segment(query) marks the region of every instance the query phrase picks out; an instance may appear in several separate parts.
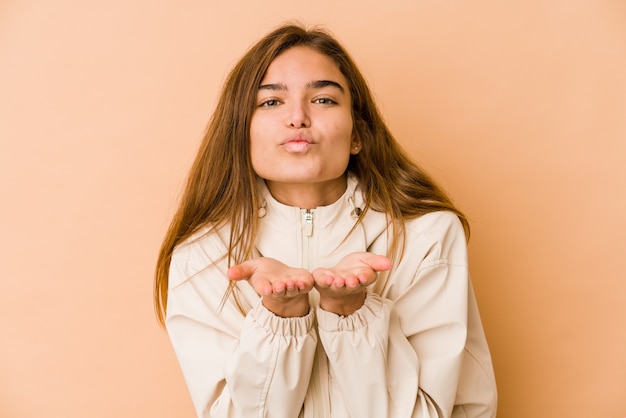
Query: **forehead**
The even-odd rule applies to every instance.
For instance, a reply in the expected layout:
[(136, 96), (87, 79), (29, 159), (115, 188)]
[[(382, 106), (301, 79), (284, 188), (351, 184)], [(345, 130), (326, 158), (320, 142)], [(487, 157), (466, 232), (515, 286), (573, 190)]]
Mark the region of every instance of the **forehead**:
[(265, 74), (263, 82), (271, 81), (275, 82), (279, 81), (282, 82), (304, 80), (307, 82), (312, 80), (329, 79), (340, 83), (347, 88), (347, 81), (341, 72), (337, 63), (327, 56), (307, 46), (297, 46), (288, 49), (280, 54), (272, 61)]

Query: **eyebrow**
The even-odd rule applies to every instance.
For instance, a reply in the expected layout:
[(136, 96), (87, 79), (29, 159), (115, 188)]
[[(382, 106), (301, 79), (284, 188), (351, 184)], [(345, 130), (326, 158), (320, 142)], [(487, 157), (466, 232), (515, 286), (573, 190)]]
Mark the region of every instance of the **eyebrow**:
[(330, 80), (317, 80), (315, 81), (311, 81), (306, 84), (306, 88), (318, 89), (326, 87), (334, 87), (341, 91), (342, 93), (344, 92), (344, 88), (337, 82)]
[(271, 83), (273, 84), (268, 84), (260, 85), (258, 89), (259, 90), (270, 90), (281, 91), (285, 91), (287, 90), (287, 86), (285, 84), (281, 83)]
[[(337, 82), (330, 80), (315, 80), (307, 83), (305, 86), (308, 89), (320, 89), (326, 87), (333, 87), (344, 93), (345, 91), (343, 86)], [(288, 89), (286, 85), (282, 83), (272, 83), (268, 84), (264, 84), (259, 86), (258, 90), (288, 91)]]

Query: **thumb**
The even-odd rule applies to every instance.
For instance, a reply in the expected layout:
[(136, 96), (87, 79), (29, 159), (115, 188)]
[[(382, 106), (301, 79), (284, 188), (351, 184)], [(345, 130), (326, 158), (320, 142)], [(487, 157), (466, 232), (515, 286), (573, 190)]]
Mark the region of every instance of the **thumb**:
[(238, 280), (247, 279), (253, 274), (255, 270), (254, 265), (252, 261), (246, 261), (246, 262), (236, 265), (230, 267), (227, 271), (227, 277), (231, 280)]
[(389, 270), (392, 266), (392, 262), (388, 257), (374, 254), (371, 254), (365, 257), (364, 257), (362, 261), (375, 271), (384, 271)]

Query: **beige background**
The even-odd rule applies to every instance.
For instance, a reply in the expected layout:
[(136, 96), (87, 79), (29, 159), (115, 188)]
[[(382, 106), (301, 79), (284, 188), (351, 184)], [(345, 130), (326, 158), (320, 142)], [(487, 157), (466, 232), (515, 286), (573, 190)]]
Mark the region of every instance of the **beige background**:
[(374, 89), (388, 123), (409, 152), (437, 177), (472, 220), (471, 268), (500, 388), (499, 417), (622, 417), (626, 416), (626, 3), (621, 0), (400, 1), (382, 2), (322, 0), (311, 2), (277, 0), (220, 2), (202, 1), (37, 1), (0, 0), (0, 233), (0, 417), (19, 418), (191, 417), (194, 413), (166, 334), (157, 327), (151, 307), (152, 276), (156, 253), (186, 174), (226, 73), (249, 45), (287, 18), (327, 25), (353, 54)]

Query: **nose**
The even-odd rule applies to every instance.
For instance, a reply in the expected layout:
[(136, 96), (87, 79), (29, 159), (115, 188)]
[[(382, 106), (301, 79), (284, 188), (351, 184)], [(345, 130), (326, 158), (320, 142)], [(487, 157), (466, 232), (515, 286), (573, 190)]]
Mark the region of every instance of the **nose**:
[(310, 126), (310, 120), (306, 106), (302, 103), (293, 103), (289, 109), (289, 113), (287, 117), (287, 123), (289, 127), (298, 128), (304, 128)]

